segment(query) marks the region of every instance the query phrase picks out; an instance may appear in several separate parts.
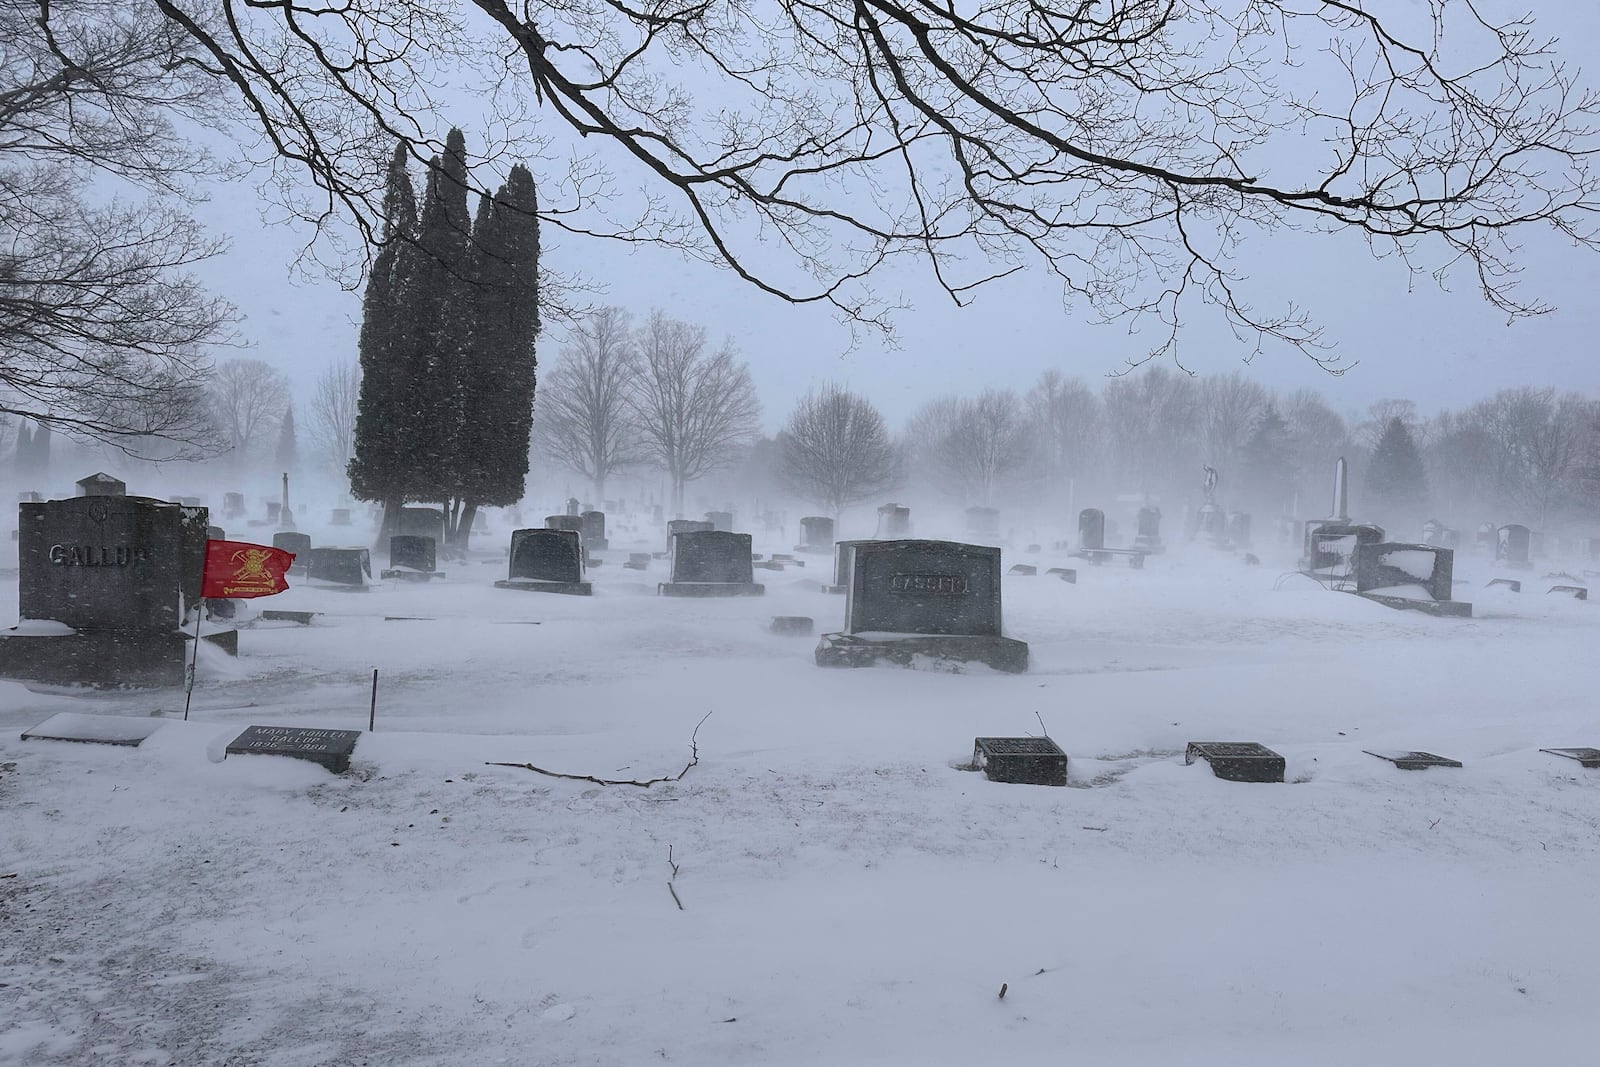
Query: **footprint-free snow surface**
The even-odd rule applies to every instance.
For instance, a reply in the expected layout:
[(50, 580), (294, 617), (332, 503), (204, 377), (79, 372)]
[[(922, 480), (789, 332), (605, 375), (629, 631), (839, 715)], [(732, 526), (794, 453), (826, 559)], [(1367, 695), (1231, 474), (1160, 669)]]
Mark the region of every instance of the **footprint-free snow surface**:
[[(1477, 1064), (1590, 1062), (1600, 990), (1600, 773), (1539, 749), (1600, 745), (1600, 603), (1487, 588), (1488, 564), (1458, 558), (1470, 621), (1403, 612), (1200, 551), (1151, 558), (1145, 569), (1079, 566), (1076, 586), (1045, 576), (1004, 579), (1006, 633), (1031, 644), (1030, 672), (817, 668), (811, 639), (767, 633), (772, 615), (813, 616), (821, 633), (841, 625), (845, 599), (819, 591), (830, 561), (762, 575), (765, 598), (657, 598), (664, 563), (628, 572), (616, 547), (588, 599), (492, 589), (504, 563), (455, 563), (433, 584), (380, 583), (364, 594), (298, 588), (248, 609), (317, 611), (312, 626), (263, 621), (242, 630), (237, 660), (204, 649), (189, 722), (178, 691), (43, 692), (0, 682), (0, 1059), (8, 1064), (448, 1065), (465, 1064)], [(366, 730), (373, 668), (379, 671), (376, 732), (361, 737), (346, 775), (294, 758), (223, 753), (248, 725)], [(992, 783), (965, 769), (975, 738), (1047, 731), (1072, 758), (1067, 788)], [(19, 739), (22, 732), (59, 712), (166, 719), (139, 748)], [(1258, 741), (1287, 758), (1284, 784), (1222, 782), (1182, 753), (1194, 741)], [(1365, 751), (1444, 752), (1461, 768), (1403, 771)], [(645, 788), (566, 779), (499, 762), (600, 779), (675, 779)], [(1006, 564), (1070, 562), (1007, 552)]]

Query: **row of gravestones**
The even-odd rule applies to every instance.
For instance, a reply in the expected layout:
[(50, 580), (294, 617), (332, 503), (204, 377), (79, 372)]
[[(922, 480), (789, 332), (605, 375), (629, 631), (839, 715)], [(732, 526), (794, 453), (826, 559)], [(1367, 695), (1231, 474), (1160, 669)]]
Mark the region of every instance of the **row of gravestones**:
[[(1069, 782), (1069, 757), (1052, 738), (1044, 737), (976, 737), (970, 767), (995, 782), (1063, 786)], [(269, 755), (301, 759), (315, 763), (336, 774), (348, 771), (361, 731), (350, 730), (251, 725), (225, 746), (224, 755)], [(138, 747), (164, 725), (165, 720), (147, 717), (126, 717), (60, 712), (21, 734), (21, 740), (64, 741)], [(1282, 755), (1257, 742), (1195, 741), (1186, 746), (1185, 763), (1205, 762), (1219, 779), (1249, 783), (1284, 783), (1287, 763)], [(1422, 751), (1363, 751), (1403, 770), (1462, 767), (1462, 762)], [(1540, 749), (1544, 752), (1576, 761), (1586, 769), (1600, 768), (1600, 749), (1589, 747)]]

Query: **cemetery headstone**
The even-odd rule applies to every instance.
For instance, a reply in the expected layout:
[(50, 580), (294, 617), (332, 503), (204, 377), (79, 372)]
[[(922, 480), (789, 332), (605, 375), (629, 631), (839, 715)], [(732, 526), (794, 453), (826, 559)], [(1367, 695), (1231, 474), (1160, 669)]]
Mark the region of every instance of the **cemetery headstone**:
[(1510, 524), (1498, 528), (1496, 532), (1495, 551), (1495, 562), (1514, 568), (1522, 568), (1531, 567), (1531, 532), (1528, 527), (1518, 524)]
[(1356, 593), (1392, 607), (1426, 611), (1430, 614), (1471, 617), (1471, 604), (1453, 600), (1453, 550), (1421, 544), (1371, 542), (1356, 544), (1353, 560)]
[(1504, 586), (1514, 593), (1520, 593), (1522, 583), (1518, 580), (1503, 578), (1493, 578), (1487, 583), (1487, 587)]
[(1559, 593), (1571, 596), (1574, 600), (1586, 601), (1588, 597), (1588, 590), (1585, 586), (1571, 585), (1554, 585), (1547, 591), (1547, 595)]
[(247, 512), (244, 494), (239, 492), (225, 492), (224, 497), (223, 514), (225, 519), (243, 518)]
[(434, 508), (410, 507), (401, 507), (390, 535), (427, 537), (433, 539), (436, 545), (445, 545), (445, 516), (442, 510)]
[(1050, 568), (1046, 573), (1057, 575), (1061, 580), (1070, 584), (1076, 584), (1077, 578), (1077, 573), (1075, 569), (1058, 567), (1056, 568)]
[(104, 472), (100, 472), (76, 481), (79, 497), (96, 496), (115, 496), (120, 497), (126, 495), (126, 483)]
[(1420, 770), (1434, 767), (1459, 768), (1463, 766), (1461, 762), (1423, 751), (1384, 751), (1362, 750), (1367, 754), (1392, 763), (1396, 768), (1404, 770)]
[(19, 493), (18, 498), (18, 503), (34, 503), (43, 502), (45, 498), (42, 494), (36, 491), (24, 491)]
[(545, 528), (567, 532), (578, 533), (581, 537), (583, 526), (581, 516), (560, 514), (547, 516), (545, 520)]
[(581, 510), (580, 502), (574, 497), (569, 497), (565, 504), (565, 514), (572, 517), (579, 517)]
[(1135, 547), (1154, 553), (1161, 552), (1164, 548), (1160, 535), (1161, 510), (1153, 505), (1146, 505), (1139, 509), (1136, 516), (1137, 530), (1134, 543)]
[(835, 542), (835, 552), (833, 584), (825, 588), (825, 592), (842, 595), (848, 592), (851, 569), (851, 551), (854, 546), (868, 542), (864, 540), (847, 540)]
[(608, 547), (608, 540), (606, 534), (606, 516), (602, 511), (590, 510), (582, 513), (580, 517), (581, 522), (580, 531), (586, 551), (605, 551)]
[(639, 570), (647, 570), (651, 560), (651, 554), (647, 552), (642, 553), (630, 553), (629, 558), (624, 564), (624, 569)]
[(824, 634), (814, 656), (818, 665), (858, 667), (886, 661), (913, 667), (921, 657), (948, 665), (980, 661), (1001, 672), (1020, 673), (1027, 670), (1028, 645), (1001, 634), (1001, 553), (997, 547), (928, 540), (862, 541), (851, 546), (845, 629), (840, 633)]
[(1422, 524), (1422, 543), (1432, 546), (1442, 546), (1442, 540), (1444, 528), (1443, 524), (1431, 518)]
[(208, 525), (206, 529), (206, 536), (207, 540), (227, 540), (226, 531), (221, 527)]
[[(166, 685), (182, 683), (188, 640), (182, 628), (188, 611), (198, 609), (208, 521), (206, 509), (185, 507), (143, 497), (99, 494), (19, 505), (18, 584), (19, 626), (0, 637), (0, 676), (64, 685)], [(201, 638), (228, 652), (237, 651), (237, 631), (214, 627)]]
[(1009, 575), (1026, 576), (1033, 576), (1037, 575), (1037, 566), (1030, 564), (1017, 563), (1011, 566), (1007, 572)]
[(712, 531), (715, 527), (709, 522), (698, 520), (688, 520), (676, 519), (666, 523), (668, 541), (669, 555), (672, 539), (676, 534), (705, 531)]
[(706, 521), (710, 523), (714, 531), (721, 532), (733, 532), (733, 516), (731, 512), (725, 511), (711, 511), (706, 513)]
[(308, 552), (307, 579), (345, 590), (365, 589), (372, 576), (369, 550), (365, 548), (315, 547)]
[(362, 735), (360, 731), (264, 726), (250, 726), (225, 747), (225, 755), (269, 755), (293, 758), (314, 762), (337, 774), (347, 771), (357, 742)]
[(333, 508), (330, 514), (330, 524), (337, 526), (348, 526), (352, 524), (352, 516), (351, 509), (347, 508)]
[(585, 596), (592, 595), (592, 585), (584, 578), (584, 558), (580, 533), (575, 530), (544, 529), (518, 529), (512, 533), (508, 578), (495, 583), (497, 588)]
[(801, 535), (801, 543), (794, 548), (796, 552), (817, 553), (833, 552), (835, 523), (831, 517), (809, 516), (800, 519)]
[(1384, 530), (1379, 526), (1326, 520), (1307, 523), (1305, 531), (1305, 546), (1299, 569), (1303, 573), (1321, 578), (1342, 580), (1353, 574), (1356, 550), (1359, 545), (1380, 543), (1384, 541)]
[(276, 524), (279, 520), (282, 508), (281, 501), (273, 500), (265, 501), (266, 515), (268, 524)]
[(1009, 783), (1060, 786), (1067, 786), (1069, 761), (1064, 751), (1049, 737), (979, 737), (974, 739), (973, 769), (982, 771), (990, 781)]
[(1103, 511), (1093, 508), (1081, 510), (1078, 521), (1079, 545), (1081, 550), (1089, 551), (1103, 549), (1105, 545), (1105, 519)]
[(1186, 751), (1185, 764), (1192, 764), (1198, 759), (1206, 760), (1216, 778), (1237, 782), (1284, 782), (1286, 766), (1285, 761), (1281, 755), (1256, 742), (1189, 742)]
[(658, 585), (658, 595), (703, 597), (722, 596), (756, 596), (765, 594), (765, 587), (753, 581), (752, 535), (713, 530), (680, 533), (672, 536), (670, 548), (670, 581)]
[(909, 507), (899, 505), (895, 503), (887, 503), (878, 508), (878, 520), (875, 539), (901, 539), (909, 537), (911, 532), (910, 511)]
[(21, 740), (48, 740), (138, 747), (164, 724), (166, 720), (147, 716), (125, 716), (59, 712), (21, 734)]
[(1249, 513), (1237, 512), (1230, 512), (1227, 516), (1226, 536), (1229, 543), (1232, 547), (1241, 549), (1250, 547), (1252, 518)]
[(409, 581), (425, 581), (445, 575), (436, 569), (437, 563), (436, 543), (433, 538), (416, 535), (391, 535), (389, 542), (389, 568), (382, 571), (380, 577), (386, 579), (397, 579)]
[(775, 634), (785, 636), (809, 636), (814, 630), (814, 621), (811, 617), (799, 616), (774, 616), (769, 625), (769, 631)]
[(281, 531), (273, 534), (272, 546), (294, 554), (296, 559), (289, 569), (290, 574), (306, 574), (309, 566), (309, 557), (312, 547), (312, 538), (307, 534), (301, 532)]

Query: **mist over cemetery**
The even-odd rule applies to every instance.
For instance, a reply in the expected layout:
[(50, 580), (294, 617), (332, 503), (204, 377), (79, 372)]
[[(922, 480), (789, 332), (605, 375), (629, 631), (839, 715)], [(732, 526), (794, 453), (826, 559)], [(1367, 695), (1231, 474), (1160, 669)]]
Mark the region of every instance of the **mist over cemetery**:
[[(214, 23), (173, 9), (1, 4), (0, 179), (0, 489), (18, 503), (0, 559), (0, 1064), (1269, 1064), (1587, 1062), (1600, 974), (1590, 935), (1600, 881), (1600, 603), (1600, 397), (1534, 370), (1583, 353), (1498, 350), (1537, 383), (1431, 393), (1387, 388), (1381, 353), (1352, 358), (1306, 313), (1253, 306), (1230, 257), (1291, 232), (1371, 241), (1356, 260), (1469, 279), (1470, 297), (1514, 318), (1562, 314), (1514, 285), (1536, 223), (1592, 248), (1594, 98), (1525, 27), (1442, 4), (1439, 26), (1266, 4), (1305, 64), (1285, 71), (1261, 18), (1206, 5), (1113, 4), (1102, 14), (857, 6), (846, 34), (811, 8), (610, 9), (480, 18), (425, 5), (262, 10)], [(769, 389), (761, 350), (733, 341), (726, 303), (653, 304), (583, 250), (608, 238), (681, 253), (686, 279), (722, 265), (744, 285), (737, 310), (784, 332), (788, 307), (824, 304), (856, 337), (891, 337), (897, 300), (868, 284), (913, 259), (947, 301), (1023, 272), (1066, 279), (1054, 329), (1137, 323), (1145, 348), (1110, 367), (1070, 342), (1042, 374), (994, 351), (905, 351), (893, 391), (830, 352), (805, 390)], [(298, 284), (359, 291), (359, 336), (309, 357), (252, 337), (191, 214), (201, 181), (239, 175), (329, 272)], [(1267, 359), (1324, 367), (1318, 388), (1279, 387)], [(1328, 61), (1348, 108), (1295, 95)], [(983, 388), (956, 387), (920, 364), (982, 363)], [(458, 120), (442, 103), (478, 77), (483, 97)], [(1237, 359), (1195, 367), (1187, 354), (1210, 345)], [(602, 147), (566, 156), (561, 134)], [(611, 179), (644, 180), (637, 205)]]

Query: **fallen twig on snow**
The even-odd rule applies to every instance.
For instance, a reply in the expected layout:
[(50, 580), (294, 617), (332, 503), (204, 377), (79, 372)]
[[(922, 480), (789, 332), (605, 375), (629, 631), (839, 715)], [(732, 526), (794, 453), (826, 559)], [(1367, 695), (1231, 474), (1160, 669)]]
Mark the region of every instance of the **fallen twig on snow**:
[(647, 788), (655, 784), (682, 780), (690, 769), (698, 765), (697, 733), (699, 728), (710, 715), (710, 710), (697, 724), (691, 735), (691, 759), (676, 776), (666, 776), (645, 780), (622, 780), (604, 779), (590, 775), (571, 774), (548, 770), (529, 763), (517, 763), (486, 761), (485, 765), (517, 768), (524, 769), (547, 776), (562, 779), (588, 782), (604, 786), (624, 785)]
[(669, 879), (668, 886), (669, 890), (677, 906), (680, 911), (685, 910), (681, 902), (671, 881)]

